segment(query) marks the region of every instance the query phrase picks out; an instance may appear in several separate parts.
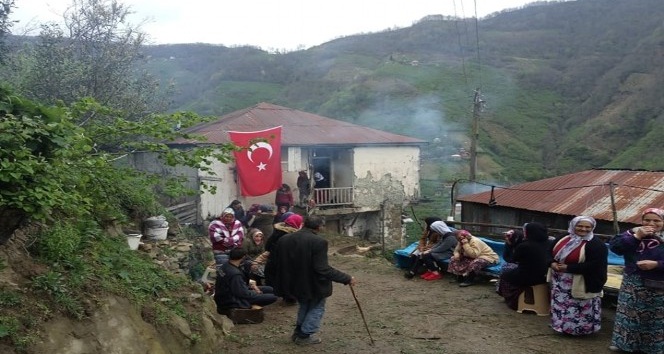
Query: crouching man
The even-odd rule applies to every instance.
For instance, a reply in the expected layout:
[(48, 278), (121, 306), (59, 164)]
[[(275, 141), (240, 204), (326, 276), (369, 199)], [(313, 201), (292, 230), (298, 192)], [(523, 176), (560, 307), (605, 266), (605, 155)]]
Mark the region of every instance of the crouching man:
[(275, 302), (278, 298), (274, 293), (272, 287), (266, 286), (258, 286), (254, 283), (249, 283), (244, 264), (246, 253), (245, 249), (237, 248), (230, 251), (229, 257), (229, 261), (221, 266), (217, 272), (214, 299), (217, 306), (217, 312), (220, 314), (228, 314), (229, 310), (234, 308), (249, 309), (253, 305), (266, 306)]

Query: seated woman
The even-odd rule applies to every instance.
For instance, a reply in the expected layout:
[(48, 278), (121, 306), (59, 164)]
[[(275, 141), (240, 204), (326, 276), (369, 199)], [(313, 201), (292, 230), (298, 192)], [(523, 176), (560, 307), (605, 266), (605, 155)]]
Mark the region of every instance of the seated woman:
[(433, 247), (422, 254), (422, 259), (428, 271), (423, 274), (422, 278), (429, 281), (441, 279), (442, 277), (441, 271), (444, 266), (444, 261), (450, 259), (457, 244), (457, 240), (453, 231), (442, 221), (434, 221), (430, 227), (431, 231), (439, 235), (437, 243)]
[(265, 250), (264, 233), (259, 229), (253, 228), (248, 230), (247, 236), (244, 241), (242, 247), (246, 252), (248, 257), (251, 261), (249, 278), (256, 281), (259, 285), (264, 282), (264, 268), (267, 258), (267, 254)]
[(218, 269), (216, 278), (214, 299), (217, 306), (217, 312), (220, 314), (228, 314), (228, 310), (235, 308), (250, 309), (252, 305), (265, 306), (273, 303), (278, 299), (274, 292), (272, 287), (264, 286), (250, 285), (242, 266), (243, 261), (246, 255), (246, 251), (241, 248), (236, 248), (231, 251), (229, 256), (230, 260)]
[(213, 253), (216, 265), (219, 267), (228, 261), (230, 250), (237, 248), (241, 248), (244, 237), (244, 229), (240, 221), (235, 220), (234, 210), (230, 208), (226, 208), (222, 212), (220, 216), (209, 224), (208, 233), (212, 245)]
[[(428, 251), (438, 242), (439, 234), (432, 231), (430, 226), (437, 221), (441, 221), (441, 219), (437, 217), (428, 217), (424, 219), (426, 226), (420, 238), (416, 249), (410, 254), (411, 266), (409, 270), (404, 275), (405, 278), (410, 279), (419, 274), (421, 270), (425, 267), (423, 256), (424, 252)], [(423, 277), (424, 273), (420, 276)]]
[(536, 222), (524, 224), (523, 231), (524, 240), (515, 248), (510, 260), (517, 266), (512, 269), (508, 270), (501, 274), (498, 292), (505, 300), (508, 307), (517, 311), (519, 295), (529, 286), (546, 283), (546, 275), (550, 262), (547, 228), (543, 225)]
[(456, 275), (460, 287), (465, 287), (473, 285), (476, 272), (488, 266), (499, 263), (499, 257), (492, 248), (480, 239), (472, 235), (466, 230), (457, 230), (456, 237), (458, 242), (456, 246), (448, 268), (448, 271)]
[[(517, 267), (517, 264), (513, 262), (513, 257), (514, 251), (519, 244), (523, 241), (523, 234), (522, 230), (516, 230), (512, 229), (505, 232), (503, 234), (505, 241), (504, 240), (503, 258), (505, 262), (502, 265), (500, 271), (501, 277), (503, 273), (504, 273)], [(496, 283), (496, 293), (500, 294), (500, 278)]]

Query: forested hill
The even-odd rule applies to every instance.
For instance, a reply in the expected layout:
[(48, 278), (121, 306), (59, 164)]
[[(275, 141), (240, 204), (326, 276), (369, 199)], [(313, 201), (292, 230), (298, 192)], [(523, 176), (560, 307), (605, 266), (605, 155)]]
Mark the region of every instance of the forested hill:
[(480, 157), (478, 170), (482, 177), (506, 180), (526, 180), (596, 167), (664, 170), (664, 160), (660, 158), (664, 118), (664, 2), (660, 0), (580, 0), (534, 4), (521, 9), (494, 14), (477, 22), (433, 15), (422, 19), (411, 27), (345, 37), (306, 50), (284, 53), (269, 53), (253, 47), (231, 48), (201, 44), (148, 46), (150, 70), (163, 80), (172, 81), (177, 87), (174, 109), (185, 109), (208, 115), (220, 115), (265, 101), (393, 132), (430, 140), (438, 137), (443, 142), (436, 153), (447, 154), (467, 145), (472, 115), (474, 88), (480, 88), (485, 105), (479, 124)]

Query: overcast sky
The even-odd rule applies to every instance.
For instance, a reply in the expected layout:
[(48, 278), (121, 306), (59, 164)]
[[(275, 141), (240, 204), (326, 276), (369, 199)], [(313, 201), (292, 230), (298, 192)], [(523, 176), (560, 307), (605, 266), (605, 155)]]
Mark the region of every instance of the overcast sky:
[[(135, 13), (132, 23), (146, 21), (141, 28), (148, 34), (151, 44), (180, 43), (208, 43), (228, 46), (241, 45), (252, 45), (267, 50), (290, 50), (318, 45), (337, 38), (355, 34), (377, 32), (387, 29), (408, 27), (425, 16), (438, 14), (465, 17), (482, 17), (502, 9), (520, 7), (535, 0), (331, 0), (327, 1), (305, 0), (119, 0), (119, 2), (130, 6)], [(63, 12), (71, 5), (72, 0), (15, 0), (16, 8), (9, 18), (20, 21), (12, 27), (15, 34), (25, 34), (25, 29), (36, 28), (38, 24), (51, 21), (61, 22)], [(36, 35), (38, 31), (30, 33)]]

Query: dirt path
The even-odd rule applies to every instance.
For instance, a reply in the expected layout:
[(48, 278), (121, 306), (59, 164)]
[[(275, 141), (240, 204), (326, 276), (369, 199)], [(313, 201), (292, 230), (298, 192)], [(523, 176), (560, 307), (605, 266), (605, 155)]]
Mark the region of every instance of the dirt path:
[[(333, 253), (329, 262), (335, 267), (356, 277), (359, 282), (354, 288), (365, 315), (374, 343), (370, 345), (370, 340), (349, 288), (339, 284), (334, 284), (334, 293), (328, 300), (320, 336), (323, 340), (322, 344), (306, 347), (299, 347), (290, 342), (297, 306), (285, 306), (279, 302), (265, 308), (265, 321), (260, 324), (235, 326), (227, 337), (227, 344), (221, 353), (390, 353), (436, 353), (533, 354), (544, 353), (559, 354), (608, 353), (614, 310), (604, 307), (602, 315), (603, 321), (600, 333), (585, 337), (575, 337), (556, 334), (549, 327), (549, 317), (515, 313), (507, 308), (494, 290), (494, 285), (486, 282), (463, 289), (449, 282), (449, 274), (442, 280), (429, 282), (418, 279), (407, 280), (402, 276), (403, 272), (381, 257), (344, 256)], [(335, 249), (347, 245), (336, 245)]]

